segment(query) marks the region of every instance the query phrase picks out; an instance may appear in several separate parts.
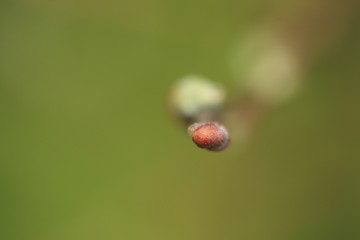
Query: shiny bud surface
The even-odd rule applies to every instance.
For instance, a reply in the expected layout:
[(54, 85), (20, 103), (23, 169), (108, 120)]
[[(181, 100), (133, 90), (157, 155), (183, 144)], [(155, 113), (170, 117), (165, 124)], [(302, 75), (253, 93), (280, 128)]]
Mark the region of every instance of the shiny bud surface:
[(224, 126), (217, 122), (208, 122), (206, 123), (195, 123), (189, 126), (188, 131), (191, 136), (193, 141), (198, 147), (213, 151), (220, 151), (226, 148), (229, 142), (229, 136), (228, 132)]

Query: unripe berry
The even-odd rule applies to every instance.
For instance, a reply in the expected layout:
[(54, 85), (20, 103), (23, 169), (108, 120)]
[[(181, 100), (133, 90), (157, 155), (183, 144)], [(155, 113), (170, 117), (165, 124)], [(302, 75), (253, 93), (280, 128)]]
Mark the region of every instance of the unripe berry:
[(188, 131), (191, 136), (193, 141), (198, 147), (213, 151), (220, 151), (226, 148), (229, 142), (229, 136), (228, 132), (225, 127), (217, 122), (209, 122), (207, 123), (195, 123), (189, 126)]

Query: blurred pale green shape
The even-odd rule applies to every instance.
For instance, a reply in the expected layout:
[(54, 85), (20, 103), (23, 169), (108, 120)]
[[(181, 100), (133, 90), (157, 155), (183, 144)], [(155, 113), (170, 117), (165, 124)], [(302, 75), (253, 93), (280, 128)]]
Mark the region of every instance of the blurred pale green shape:
[(219, 85), (206, 78), (194, 75), (191, 75), (184, 77), (177, 82), (171, 91), (170, 100), (173, 104), (173, 106), (179, 114), (188, 118), (196, 119), (200, 119), (203, 117), (214, 115), (222, 106), (224, 103), (225, 96), (225, 92), (223, 88)]
[(263, 26), (255, 28), (252, 32), (242, 35), (242, 38), (233, 49), (231, 56), (231, 66), (233, 74), (243, 87), (245, 92), (249, 92), (260, 100), (270, 104), (278, 103), (287, 100), (297, 92), (300, 84), (300, 67), (294, 51), (290, 47), (272, 28)]

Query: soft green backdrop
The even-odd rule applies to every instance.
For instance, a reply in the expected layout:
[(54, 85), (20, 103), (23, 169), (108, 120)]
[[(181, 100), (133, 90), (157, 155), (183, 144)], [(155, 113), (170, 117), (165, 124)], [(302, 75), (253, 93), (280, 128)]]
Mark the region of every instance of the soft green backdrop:
[(306, 75), (306, 84), (298, 96), (272, 112), (252, 139), (243, 146), (232, 145), (228, 150), (221, 153), (211, 153), (195, 148), (188, 136), (165, 111), (167, 90), (176, 79), (190, 73), (202, 74), (222, 83), (230, 90), (236, 86), (229, 71), (228, 56), (230, 47), (243, 32), (264, 15), (271, 15), (296, 9), (300, 1), (242, 1), (221, 0), (167, 1), (163, 0), (89, 1), (1, 0), (0, 5), (0, 240), (100, 239), (209, 240), (307, 240), (332, 239), (351, 240), (360, 239), (360, 112), (359, 64), (360, 60), (359, 8), (352, 8), (342, 38), (317, 59)]

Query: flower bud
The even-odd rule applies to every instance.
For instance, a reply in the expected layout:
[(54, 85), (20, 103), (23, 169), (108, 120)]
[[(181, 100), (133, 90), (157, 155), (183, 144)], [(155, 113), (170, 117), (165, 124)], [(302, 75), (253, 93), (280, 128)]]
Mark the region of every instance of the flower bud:
[(207, 121), (214, 118), (222, 107), (224, 100), (225, 96), (225, 92), (223, 88), (219, 85), (211, 81), (206, 78), (193, 75), (189, 75), (179, 80), (174, 86), (171, 91), (169, 100), (172, 110), (179, 116), (183, 118), (188, 119), (191, 121)]
[(213, 151), (220, 151), (224, 149), (228, 146), (229, 140), (229, 136), (228, 132), (225, 127), (217, 122), (210, 122), (206, 123), (195, 123), (189, 126), (188, 131), (191, 136), (193, 141), (198, 147)]

